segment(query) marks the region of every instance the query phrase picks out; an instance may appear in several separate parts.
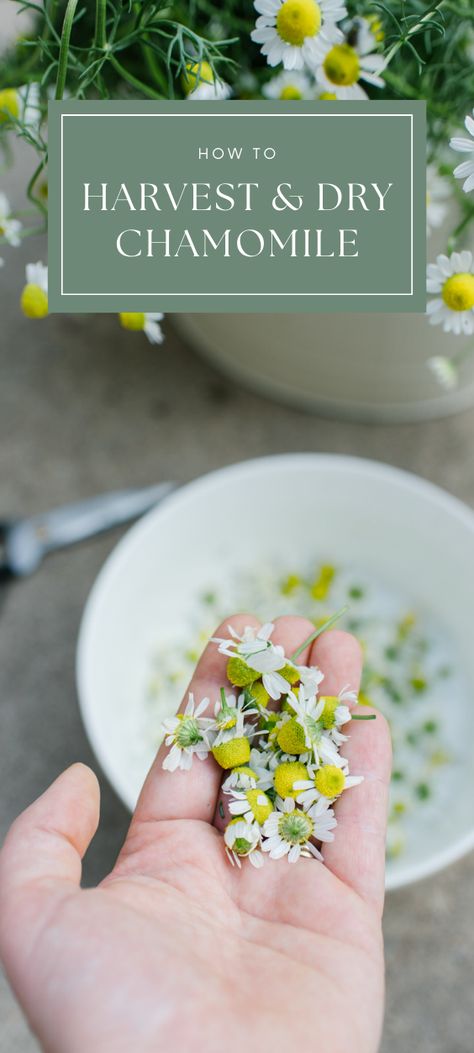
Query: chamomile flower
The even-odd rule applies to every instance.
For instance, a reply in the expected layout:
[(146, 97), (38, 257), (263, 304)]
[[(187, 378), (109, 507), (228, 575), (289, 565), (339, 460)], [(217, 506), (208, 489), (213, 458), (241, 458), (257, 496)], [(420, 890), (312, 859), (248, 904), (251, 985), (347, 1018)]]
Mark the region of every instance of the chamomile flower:
[(297, 792), (296, 797), (297, 802), (302, 805), (305, 810), (310, 809), (315, 803), (320, 801), (333, 802), (344, 791), (360, 784), (363, 780), (363, 776), (352, 776), (343, 771), (341, 767), (326, 764), (320, 767), (309, 766), (309, 779), (295, 781), (294, 788)]
[[(297, 756), (304, 764), (312, 752), (316, 762), (332, 764), (336, 766), (342, 766), (343, 762), (339, 755), (337, 747), (330, 734), (324, 731), (320, 719), (324, 702), (314, 703), (299, 699), (298, 710), (296, 717), (284, 717), (277, 731), (276, 740), (283, 755), (288, 757)], [(293, 697), (288, 700), (293, 707), (296, 701)]]
[(254, 0), (254, 6), (259, 15), (250, 37), (254, 42), (261, 45), (262, 54), (266, 57), (268, 65), (272, 67), (282, 63), (286, 70), (302, 70), (306, 64), (312, 70), (320, 63), (329, 49), (343, 39), (342, 34), (336, 23), (346, 16), (346, 8), (340, 0), (272, 0)]
[(358, 52), (362, 54), (366, 54), (371, 52), (383, 42), (385, 36), (382, 23), (379, 17), (375, 15), (357, 17), (352, 21), (348, 35), (348, 43), (354, 43)]
[(328, 843), (334, 841), (334, 830), (337, 825), (337, 821), (335, 817), (334, 811), (326, 799), (321, 798), (307, 809), (306, 813), (312, 820), (314, 824), (314, 836), (318, 841)]
[(447, 202), (451, 195), (451, 188), (447, 180), (439, 174), (438, 167), (434, 164), (428, 164), (427, 171), (426, 209), (427, 233), (429, 237), (433, 229), (440, 227), (447, 213)]
[(212, 753), (214, 758), (220, 766), (225, 770), (233, 769), (237, 767), (248, 766), (250, 758), (250, 742), (247, 735), (238, 733), (239, 729), (237, 725), (235, 733), (229, 732), (224, 733), (225, 737), (224, 741), (212, 745)]
[(251, 767), (249, 762), (249, 764), (232, 769), (229, 775), (224, 781), (222, 785), (222, 789), (224, 793), (228, 793), (233, 790), (243, 791), (250, 789), (255, 789), (257, 784), (257, 775)]
[(277, 764), (274, 770), (274, 788), (279, 798), (284, 799), (292, 797), (296, 799), (299, 790), (295, 788), (296, 784), (306, 780), (309, 774), (307, 766), (300, 761), (284, 761)]
[(37, 131), (41, 121), (40, 94), (38, 83), (30, 83), (17, 88), (7, 88), (0, 91), (0, 124), (20, 121), (29, 131)]
[(266, 649), (269, 645), (269, 639), (274, 629), (274, 623), (266, 623), (257, 630), (251, 626), (246, 626), (242, 634), (237, 633), (233, 626), (228, 625), (229, 637), (212, 637), (211, 640), (219, 645), (218, 648), (219, 653), (232, 657), (237, 653), (245, 658), (249, 654)]
[(445, 356), (433, 356), (428, 359), (428, 366), (438, 382), (445, 390), (451, 390), (455, 389), (458, 383), (458, 373), (456, 365), (454, 361)]
[[(341, 741), (345, 741), (345, 736), (341, 736), (340, 742), (336, 744), (334, 740), (335, 727), (329, 720), (329, 706), (332, 710), (332, 699), (330, 703), (327, 695), (318, 699), (314, 698), (306, 698), (301, 688), (298, 694), (292, 693), (287, 699), (296, 716), (290, 720), (290, 726), (284, 727), (278, 737), (278, 741), (282, 749), (286, 746), (290, 745), (292, 736), (297, 740), (304, 741), (306, 748), (312, 750), (317, 762), (331, 763), (339, 767), (342, 763), (337, 747)], [(349, 711), (345, 707), (338, 712), (342, 722)], [(337, 705), (333, 710), (333, 716), (344, 700), (338, 696)], [(330, 729), (325, 726), (331, 723)]]
[(20, 221), (12, 217), (10, 206), (7, 198), (4, 194), (0, 192), (0, 238), (4, 237), (9, 244), (14, 247), (18, 247), (21, 241), (20, 234), (22, 226)]
[(240, 790), (254, 789), (258, 788), (265, 791), (273, 786), (273, 774), (268, 767), (268, 752), (263, 752), (253, 747), (250, 752), (248, 765), (239, 767), (233, 769), (225, 780), (222, 787), (225, 793), (233, 789)]
[[(324, 729), (334, 732), (351, 720), (351, 711), (348, 704), (356, 705), (358, 700), (357, 693), (351, 689), (349, 685), (346, 685), (337, 696), (321, 696), (321, 699), (324, 703), (324, 707), (321, 715), (321, 719)], [(341, 736), (341, 741), (345, 741), (346, 736)]]
[(159, 344), (163, 342), (164, 335), (159, 323), (164, 317), (162, 313), (156, 312), (120, 312), (119, 317), (120, 324), (123, 328), (132, 331), (143, 331), (151, 344)]
[(228, 84), (217, 79), (209, 63), (205, 61), (188, 63), (182, 78), (183, 87), (189, 99), (193, 101), (220, 100), (226, 99), (231, 95), (232, 90)]
[(314, 696), (318, 693), (319, 686), (324, 679), (324, 675), (318, 667), (313, 666), (311, 667), (297, 666), (300, 679), (300, 694), (302, 690), (305, 698), (310, 698)]
[(23, 289), (20, 302), (22, 310), (26, 317), (33, 319), (41, 319), (47, 316), (48, 312), (48, 268), (40, 261), (34, 264), (31, 263), (26, 265), (26, 284)]
[[(317, 700), (314, 696), (306, 697), (304, 692), (304, 688), (299, 688), (297, 693), (292, 691), (288, 697), (288, 702), (296, 717), (290, 718), (290, 724), (295, 721), (303, 732), (304, 742), (306, 749), (311, 749), (314, 737), (320, 733), (322, 725), (320, 725), (319, 720), (324, 708), (324, 700)], [(296, 735), (302, 743), (301, 734), (295, 728)], [(296, 751), (290, 749), (285, 751), (291, 753)], [(289, 742), (288, 734), (284, 736)]]
[(282, 695), (287, 694), (289, 689), (289, 681), (283, 676), (281, 672), (288, 664), (282, 647), (273, 645), (264, 651), (257, 652), (247, 657), (247, 665), (253, 670), (261, 675), (263, 686), (273, 700), (278, 701)]
[(363, 81), (375, 87), (380, 88), (384, 87), (384, 81), (380, 75), (384, 67), (384, 57), (380, 54), (374, 53), (375, 42), (371, 34), (369, 38), (363, 36), (355, 39), (353, 45), (347, 42), (337, 43), (328, 51), (316, 72), (316, 78), (322, 89), (329, 93), (334, 93), (338, 100), (350, 100), (365, 99), (369, 97), (359, 81)]
[(314, 98), (314, 89), (307, 73), (301, 70), (283, 70), (264, 85), (262, 90), (265, 97), (271, 99), (275, 99), (283, 101), (291, 101), (308, 100)]
[(316, 836), (314, 820), (309, 814), (297, 808), (294, 799), (289, 798), (282, 802), (281, 810), (276, 808), (264, 823), (263, 828), (263, 834), (265, 839), (262, 844), (262, 852), (268, 852), (271, 859), (280, 859), (286, 855), (290, 863), (298, 862), (303, 850), (305, 855), (309, 853), (318, 859), (323, 858), (311, 839)]
[(258, 710), (247, 705), (245, 694), (240, 694), (237, 699), (234, 695), (227, 695), (222, 689), (220, 701), (215, 704), (215, 717), (212, 727), (217, 733), (212, 746), (218, 746), (235, 738), (240, 738), (248, 732), (245, 723), (246, 717), (258, 714)]
[(273, 806), (269, 797), (262, 790), (255, 788), (251, 788), (244, 791), (231, 790), (231, 795), (232, 799), (229, 805), (229, 811), (231, 815), (241, 817), (246, 821), (250, 823), (256, 822), (258, 826), (262, 826), (273, 810)]
[(460, 179), (464, 179), (463, 190), (467, 193), (474, 189), (474, 108), (471, 115), (467, 115), (465, 119), (465, 126), (471, 138), (461, 137), (453, 137), (450, 142), (450, 147), (457, 152), (471, 154), (470, 159), (459, 164), (454, 170), (454, 176)]
[(261, 833), (257, 824), (247, 822), (239, 818), (230, 821), (224, 833), (225, 851), (232, 865), (236, 865), (241, 868), (241, 858), (247, 858), (255, 868), (260, 868), (264, 861), (260, 851)]
[(214, 724), (215, 728), (219, 733), (223, 733), (234, 730), (239, 722), (241, 728), (243, 728), (244, 716), (258, 715), (258, 709), (247, 704), (245, 694), (241, 693), (237, 698), (234, 694), (226, 694), (222, 688), (220, 700), (215, 703), (214, 712)]
[(274, 628), (273, 623), (266, 623), (258, 630), (247, 626), (241, 636), (229, 625), (230, 638), (212, 638), (218, 644), (220, 653), (227, 655), (230, 659), (227, 670), (228, 677), (234, 685), (243, 687), (251, 685), (254, 681), (261, 678), (265, 691), (274, 700), (278, 700), (282, 695), (288, 693), (289, 681), (281, 674), (281, 670), (288, 671), (289, 675), (296, 671), (294, 666), (286, 659), (283, 647), (272, 643), (270, 637)]
[(165, 744), (171, 747), (170, 751), (163, 761), (162, 765), (164, 769), (172, 772), (178, 769), (188, 770), (192, 767), (193, 757), (197, 756), (199, 760), (206, 760), (211, 747), (208, 734), (213, 721), (208, 718), (204, 718), (203, 714), (209, 705), (209, 698), (204, 698), (196, 707), (193, 695), (190, 691), (187, 704), (183, 713), (179, 713), (175, 717), (166, 719), (162, 725), (165, 736)]
[(450, 257), (442, 254), (437, 257), (436, 264), (429, 264), (427, 268), (427, 292), (437, 294), (436, 298), (428, 302), (427, 308), (430, 324), (434, 325), (441, 324), (445, 332), (451, 332), (457, 335), (472, 335), (474, 331), (474, 276), (473, 255), (471, 251), (465, 250), (459, 253), (454, 251)]

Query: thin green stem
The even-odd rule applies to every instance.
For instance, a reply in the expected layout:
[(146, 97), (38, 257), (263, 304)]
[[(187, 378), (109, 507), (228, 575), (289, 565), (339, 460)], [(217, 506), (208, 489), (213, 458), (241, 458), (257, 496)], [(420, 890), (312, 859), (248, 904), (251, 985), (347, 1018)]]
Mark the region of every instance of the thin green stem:
[(34, 189), (37, 181), (46, 164), (46, 158), (43, 157), (34, 172), (28, 184), (27, 191), (27, 196), (30, 201), (37, 206), (45, 217), (47, 216), (47, 208), (42, 200), (34, 194)]
[(385, 56), (385, 67), (387, 67), (400, 49), (416, 35), (423, 30), (423, 28), (444, 4), (447, 0), (437, 0), (437, 2), (432, 4), (418, 22), (413, 26), (401, 37), (394, 43)]
[(107, 40), (106, 37), (106, 8), (107, 0), (96, 0), (96, 10), (95, 35), (94, 42), (96, 47), (103, 49), (106, 47)]
[(55, 96), (55, 100), (61, 100), (63, 97), (67, 74), (70, 40), (78, 0), (68, 0), (62, 28), (61, 40)]
[(132, 74), (117, 60), (115, 56), (111, 53), (109, 56), (109, 61), (115, 70), (122, 78), (139, 92), (143, 94), (150, 99), (157, 100), (164, 98), (163, 94), (157, 92), (141, 81)]
[(291, 661), (295, 662), (302, 652), (309, 646), (324, 632), (333, 626), (342, 616), (348, 609), (347, 605), (346, 605), (328, 619), (307, 638), (297, 649), (291, 656)]
[(146, 65), (151, 76), (155, 82), (166, 95), (167, 90), (167, 79), (159, 67), (155, 57), (154, 52), (148, 43), (146, 37), (141, 48)]

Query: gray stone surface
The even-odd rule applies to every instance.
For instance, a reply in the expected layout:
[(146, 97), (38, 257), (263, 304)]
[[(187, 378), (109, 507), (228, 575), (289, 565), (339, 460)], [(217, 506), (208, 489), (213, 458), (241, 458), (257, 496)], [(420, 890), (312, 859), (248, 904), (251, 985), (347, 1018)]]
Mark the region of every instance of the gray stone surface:
[[(363, 426), (321, 420), (265, 401), (225, 381), (178, 341), (168, 323), (166, 345), (152, 350), (141, 336), (122, 332), (115, 317), (55, 317), (34, 324), (21, 317), (17, 305), (24, 261), (44, 255), (44, 245), (30, 242), (8, 256), (8, 264), (0, 273), (0, 514), (29, 513), (108, 489), (172, 478), (184, 481), (215, 467), (249, 457), (284, 451), (333, 451), (373, 457), (417, 472), (474, 505), (474, 413), (469, 413), (443, 421), (403, 427)], [(38, 794), (61, 769), (77, 758), (96, 766), (81, 725), (74, 688), (74, 650), (82, 606), (102, 562), (118, 538), (116, 533), (51, 558), (31, 580), (17, 584), (3, 595), (0, 616), (0, 839), (15, 815)], [(388, 1000), (383, 1053), (469, 1053), (472, 1049), (472, 980), (474, 965), (474, 860), (472, 856), (433, 879), (388, 896), (385, 918), (388, 984)], [(109, 869), (127, 828), (128, 815), (102, 778), (102, 824), (85, 863), (85, 882), (96, 882)], [(0, 1053), (33, 1053), (37, 1048), (4, 981), (0, 983)]]

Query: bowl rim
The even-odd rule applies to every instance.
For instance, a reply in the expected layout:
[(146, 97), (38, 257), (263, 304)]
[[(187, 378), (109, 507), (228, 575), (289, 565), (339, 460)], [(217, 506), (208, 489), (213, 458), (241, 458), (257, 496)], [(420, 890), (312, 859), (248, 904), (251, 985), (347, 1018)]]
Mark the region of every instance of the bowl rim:
[[(272, 454), (248, 459), (214, 469), (180, 485), (130, 527), (111, 550), (93, 582), (82, 612), (77, 642), (75, 667), (76, 685), (80, 715), (95, 758), (112, 788), (130, 812), (133, 808), (133, 803), (124, 783), (120, 782), (103, 753), (100, 737), (96, 733), (92, 715), (94, 708), (91, 698), (93, 691), (89, 684), (89, 646), (98, 608), (110, 582), (120, 574), (122, 565), (140, 545), (142, 538), (154, 525), (156, 520), (174, 514), (181, 505), (185, 505), (203, 490), (232, 475), (258, 474), (262, 471), (277, 471), (283, 466), (306, 468), (310, 465), (339, 472), (351, 471), (370, 478), (387, 480), (441, 508), (471, 531), (474, 538), (474, 510), (440, 486), (412, 472), (378, 460), (343, 454), (309, 452)], [(386, 890), (391, 891), (433, 875), (461, 858), (474, 848), (474, 827), (449, 847), (442, 848), (427, 860), (398, 867), (396, 871), (386, 875)]]

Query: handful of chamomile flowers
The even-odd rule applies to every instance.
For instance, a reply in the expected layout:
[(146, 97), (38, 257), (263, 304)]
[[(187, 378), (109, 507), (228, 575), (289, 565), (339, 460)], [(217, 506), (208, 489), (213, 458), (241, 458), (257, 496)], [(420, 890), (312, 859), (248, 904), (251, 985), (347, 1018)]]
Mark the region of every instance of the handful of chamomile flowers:
[(349, 763), (340, 753), (348, 737), (343, 731), (352, 719), (375, 719), (353, 714), (358, 697), (348, 684), (337, 696), (324, 695), (324, 675), (318, 667), (298, 664), (298, 658), (311, 642), (337, 620), (338, 614), (316, 630), (291, 656), (286, 656), (283, 646), (272, 643), (273, 624), (267, 623), (257, 630), (248, 626), (240, 636), (229, 624), (229, 638), (212, 638), (220, 653), (227, 656), (227, 685), (221, 687), (218, 700), (204, 698), (197, 702), (191, 692), (184, 711), (163, 722), (165, 743), (169, 750), (162, 767), (171, 772), (190, 769), (195, 757), (205, 762), (211, 754), (224, 773), (219, 808), (220, 819), (227, 822), (224, 833), (224, 849), (231, 863), (240, 867), (246, 857), (256, 869), (263, 865), (265, 852), (273, 859), (286, 858), (292, 864), (302, 856), (323, 860), (319, 846), (334, 839), (337, 822), (333, 806), (342, 793), (360, 783), (363, 777), (349, 774)]

